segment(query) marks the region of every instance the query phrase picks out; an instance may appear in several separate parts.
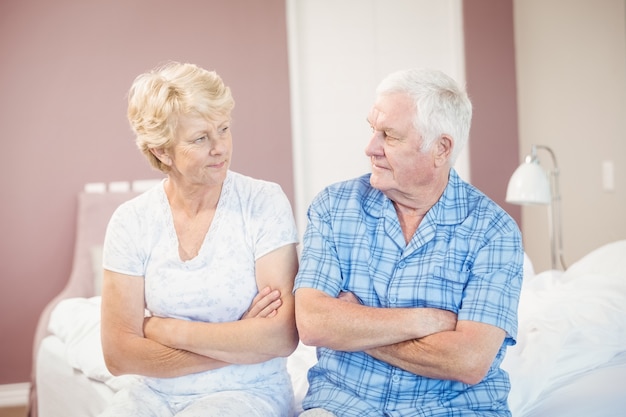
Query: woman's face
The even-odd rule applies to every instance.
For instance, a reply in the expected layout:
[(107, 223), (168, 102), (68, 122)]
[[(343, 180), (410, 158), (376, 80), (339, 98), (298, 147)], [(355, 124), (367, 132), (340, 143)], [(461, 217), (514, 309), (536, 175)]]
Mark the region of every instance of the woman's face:
[(196, 116), (180, 116), (173, 147), (165, 152), (169, 156), (170, 176), (175, 176), (190, 185), (221, 185), (225, 179), (231, 162), (232, 152), (231, 119), (230, 113), (226, 113), (209, 120)]

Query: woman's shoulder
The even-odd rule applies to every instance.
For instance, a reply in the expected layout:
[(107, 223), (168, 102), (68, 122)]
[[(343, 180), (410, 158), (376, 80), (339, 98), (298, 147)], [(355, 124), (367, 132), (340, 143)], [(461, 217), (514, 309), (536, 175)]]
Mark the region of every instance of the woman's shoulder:
[(256, 178), (232, 171), (229, 171), (226, 181), (229, 187), (239, 194), (247, 194), (248, 196), (261, 195), (269, 193), (273, 195), (278, 194), (284, 194), (284, 192), (281, 185), (275, 182)]
[(115, 211), (116, 216), (134, 216), (138, 215), (143, 217), (152, 210), (158, 209), (165, 196), (165, 194), (162, 181), (152, 187), (141, 193), (120, 204)]

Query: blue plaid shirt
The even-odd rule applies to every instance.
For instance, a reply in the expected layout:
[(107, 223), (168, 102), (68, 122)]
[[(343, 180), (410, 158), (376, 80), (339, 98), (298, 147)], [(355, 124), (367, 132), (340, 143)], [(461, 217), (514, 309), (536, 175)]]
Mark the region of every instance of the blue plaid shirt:
[(309, 372), (310, 387), (303, 404), (305, 409), (321, 407), (341, 417), (392, 416), (510, 416), (507, 401), (510, 384), (507, 373), (500, 368), (507, 346), (515, 344), (517, 329), (517, 310), (522, 280), (523, 252), (520, 232), (514, 220), (501, 208), (477, 189), (461, 180), (452, 168), (444, 194), (425, 216), (412, 240), (406, 245), (392, 201), (370, 185), (368, 175), (328, 187), (315, 198), (308, 212), (309, 221), (304, 237), (303, 251), (295, 288), (315, 288), (335, 297), (342, 291), (352, 291), (364, 305), (382, 308), (432, 307), (456, 312), (458, 319), (486, 323), (504, 329), (507, 335), (486, 377), (478, 384), (470, 385), (456, 381), (432, 379), (413, 374), (375, 359), (362, 352), (346, 352), (318, 348), (318, 362)]

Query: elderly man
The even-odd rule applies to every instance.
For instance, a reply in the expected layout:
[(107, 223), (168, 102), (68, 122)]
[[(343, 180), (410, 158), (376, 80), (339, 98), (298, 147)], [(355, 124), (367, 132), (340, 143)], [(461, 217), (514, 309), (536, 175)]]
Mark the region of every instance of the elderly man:
[(510, 385), (507, 373), (500, 368), (507, 346), (514, 344), (517, 330), (517, 310), (522, 279), (523, 251), (520, 232), (512, 217), (485, 195), (459, 177), (452, 165), (469, 138), (472, 108), (466, 93), (453, 79), (439, 71), (415, 69), (393, 73), (382, 81), (368, 119), (373, 133), (365, 151), (371, 162), (371, 174), (326, 187), (314, 200), (309, 209), (300, 267), (295, 283), (296, 319), (300, 337), (305, 344), (317, 346), (319, 361), (309, 372), (310, 387), (304, 401), (304, 416), (511, 416), (507, 403)]

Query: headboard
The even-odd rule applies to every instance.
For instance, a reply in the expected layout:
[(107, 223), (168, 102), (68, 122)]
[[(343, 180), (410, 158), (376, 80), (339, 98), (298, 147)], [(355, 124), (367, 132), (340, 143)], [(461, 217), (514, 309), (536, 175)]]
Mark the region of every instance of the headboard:
[(96, 279), (92, 262), (94, 249), (102, 246), (107, 225), (110, 218), (116, 208), (121, 204), (160, 182), (160, 178), (153, 180), (139, 180), (131, 182), (92, 183), (86, 184), (84, 190), (78, 194), (78, 204), (75, 242), (72, 269), (68, 281), (62, 291), (47, 304), (40, 316), (33, 340), (33, 353), (28, 417), (37, 417), (36, 392), (36, 363), (39, 347), (42, 339), (49, 334), (47, 329), (51, 312), (61, 300), (74, 297), (90, 297), (97, 294), (93, 283)]

